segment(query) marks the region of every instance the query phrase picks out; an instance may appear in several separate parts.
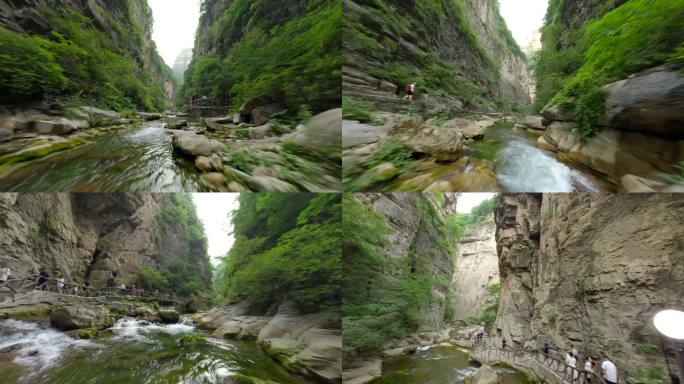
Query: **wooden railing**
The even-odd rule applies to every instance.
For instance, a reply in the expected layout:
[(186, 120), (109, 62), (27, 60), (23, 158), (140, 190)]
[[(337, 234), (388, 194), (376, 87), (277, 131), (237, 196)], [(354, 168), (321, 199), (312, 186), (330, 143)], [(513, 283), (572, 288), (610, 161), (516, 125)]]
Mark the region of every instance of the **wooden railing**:
[(41, 279), (41, 275), (28, 275), (23, 277), (11, 278), (4, 285), (12, 291), (12, 300), (17, 300), (39, 291), (46, 291), (68, 296), (85, 297), (91, 298), (96, 297), (137, 298), (162, 302), (175, 303), (179, 302), (180, 298), (176, 295), (157, 292), (147, 291), (135, 288), (117, 288), (113, 287), (103, 288), (98, 288), (88, 287), (82, 284), (66, 282), (60, 285), (58, 279), (50, 278)]
[[(531, 370), (550, 384), (607, 384), (603, 378), (593, 372), (591, 372), (568, 365), (562, 360), (538, 350), (506, 348), (496, 346), (492, 344), (486, 338), (473, 340), (472, 356), (481, 362), (488, 363), (502, 362), (514, 366), (520, 366)], [(583, 364), (581, 361), (577, 364)]]

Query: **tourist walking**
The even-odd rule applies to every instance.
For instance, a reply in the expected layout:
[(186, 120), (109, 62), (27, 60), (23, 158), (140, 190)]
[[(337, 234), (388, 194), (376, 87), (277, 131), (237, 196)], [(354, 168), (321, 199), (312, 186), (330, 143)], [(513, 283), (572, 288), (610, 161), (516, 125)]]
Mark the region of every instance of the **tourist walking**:
[(6, 262), (2, 262), (0, 265), (0, 286), (2, 286), (6, 285), (6, 284), (9, 279), (11, 272), (11, 270)]
[(586, 361), (585, 359), (584, 369), (586, 372), (586, 382), (587, 384), (591, 384), (592, 373), (594, 372), (594, 365), (595, 365), (590, 356), (587, 356)]
[(36, 289), (43, 291), (43, 290), (47, 290), (47, 284), (49, 275), (45, 270), (44, 268), (41, 268), (38, 277), (36, 285)]
[(544, 342), (543, 349), (543, 353), (548, 356), (549, 352), (549, 346), (548, 342)]
[(57, 289), (58, 293), (62, 294), (64, 289), (65, 281), (64, 277), (61, 274), (57, 280)]
[(609, 360), (607, 356), (603, 355), (603, 361), (601, 365), (602, 376), (608, 384), (617, 384), (617, 369), (614, 363)]
[(506, 349), (506, 345), (507, 343), (505, 338), (503, 338), (502, 341), (502, 349)]
[(416, 84), (414, 83), (410, 83), (412, 84), (407, 84), (405, 87), (405, 95), (404, 99), (409, 99), (407, 100), (412, 101), (414, 93), (415, 93)]
[(566, 365), (573, 367), (571, 368), (576, 368), (576, 360), (572, 352), (573, 351), (568, 351), (565, 356), (565, 361)]

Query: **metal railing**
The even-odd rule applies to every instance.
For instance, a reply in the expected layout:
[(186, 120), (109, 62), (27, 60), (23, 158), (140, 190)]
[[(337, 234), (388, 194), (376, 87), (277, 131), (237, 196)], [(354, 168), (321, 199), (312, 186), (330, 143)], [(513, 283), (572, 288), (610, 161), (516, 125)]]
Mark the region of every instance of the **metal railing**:
[(504, 348), (496, 346), (488, 342), (487, 338), (478, 339), (472, 340), (472, 356), (483, 362), (494, 362), (498, 361), (513, 365), (521, 366), (531, 370), (548, 382), (552, 384), (608, 384), (605, 380), (594, 372), (587, 371), (570, 366), (560, 359), (538, 350), (513, 348), (509, 347)]
[[(12, 291), (12, 301), (17, 300), (39, 291), (46, 291), (66, 296), (85, 297), (91, 298), (96, 297), (137, 298), (163, 302), (176, 303), (180, 301), (178, 295), (148, 291), (136, 288), (119, 288), (115, 287), (99, 288), (90, 287), (83, 284), (66, 282), (62, 283), (57, 279), (53, 278), (45, 278), (37, 274), (34, 274), (22, 277), (11, 278), (3, 285)], [(16, 297), (21, 294), (27, 294), (24, 296)]]

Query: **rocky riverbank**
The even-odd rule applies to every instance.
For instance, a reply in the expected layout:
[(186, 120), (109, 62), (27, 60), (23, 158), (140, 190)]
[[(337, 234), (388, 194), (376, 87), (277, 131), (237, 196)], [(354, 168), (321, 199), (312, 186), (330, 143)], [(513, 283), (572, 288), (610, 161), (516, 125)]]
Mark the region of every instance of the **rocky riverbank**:
[(274, 315), (251, 315), (246, 304), (218, 306), (206, 313), (193, 317), (199, 327), (213, 331), (214, 335), (221, 338), (238, 339), (253, 339), (271, 356), (292, 372), (317, 379), (327, 383), (338, 383), (342, 374), (342, 344), (339, 314), (328, 312), (308, 314), (298, 313), (290, 302), (283, 302)]
[[(190, 131), (174, 131), (173, 144), (180, 154), (193, 162), (197, 171), (201, 173), (203, 182), (213, 190), (231, 192), (250, 191), (278, 192), (309, 191), (314, 192), (335, 191), (340, 189), (340, 163), (339, 136), (341, 109), (334, 109), (317, 115), (294, 129), (271, 118), (276, 108), (255, 107), (251, 114), (250, 123), (244, 123), (241, 112), (232, 117), (202, 119), (203, 128)], [(179, 128), (171, 123), (168, 128)]]
[(674, 166), (684, 161), (684, 118), (681, 95), (684, 88), (684, 75), (672, 69), (657, 67), (633, 75), (626, 79), (604, 86), (602, 90), (606, 96), (605, 111), (598, 134), (591, 137), (583, 137), (571, 111), (566, 111), (555, 105), (542, 110), (544, 134), (537, 140), (539, 147), (556, 153), (561, 160), (590, 170), (600, 175), (622, 192), (682, 192), (682, 185), (663, 178), (663, 174), (679, 175), (682, 171)]

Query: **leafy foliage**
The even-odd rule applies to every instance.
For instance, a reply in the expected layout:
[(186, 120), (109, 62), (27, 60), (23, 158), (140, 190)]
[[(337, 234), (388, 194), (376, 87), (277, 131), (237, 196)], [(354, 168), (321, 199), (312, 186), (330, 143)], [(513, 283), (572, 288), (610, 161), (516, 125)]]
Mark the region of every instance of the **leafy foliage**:
[(155, 275), (146, 270), (138, 271), (138, 279), (139, 283), (165, 291), (173, 292), (184, 295), (195, 294), (204, 294), (209, 291), (211, 278), (207, 253), (207, 241), (202, 223), (196, 213), (195, 207), (189, 195), (175, 194), (168, 194), (166, 202), (156, 214), (155, 220), (161, 233), (178, 233), (182, 235), (185, 243), (185, 258), (175, 260), (158, 272), (160, 276)]
[(255, 313), (264, 313), (288, 297), (304, 312), (312, 312), (339, 306), (339, 286), (341, 278), (340, 261), (341, 217), (341, 203), (339, 194), (273, 193), (243, 194), (239, 197), (240, 208), (233, 213), (235, 243), (228, 254), (221, 262), (215, 288), (221, 298), (231, 301), (247, 301)]
[[(309, 105), (316, 112), (339, 104), (341, 67), (340, 40), (339, 32), (342, 16), (340, 4), (333, 0), (309, 1), (306, 9), (295, 17), (279, 20), (274, 24), (274, 16), (266, 14), (275, 9), (264, 0), (233, 0), (220, 16), (204, 14), (201, 23), (210, 23), (211, 17), (217, 17), (210, 30), (205, 43), (216, 48), (216, 55), (196, 55), (185, 74), (185, 82), (182, 92), (184, 96), (205, 96), (229, 103), (236, 109), (246, 102), (258, 99), (272, 99), (295, 111), (303, 104)], [(202, 7), (206, 13), (212, 8), (214, 0), (203, 0)]]
[[(342, 220), (345, 236), (342, 242), (343, 258), (342, 266), (343, 318), (343, 346), (345, 357), (350, 359), (378, 355), (388, 341), (406, 336), (414, 332), (425, 323), (426, 309), (439, 305), (443, 309), (444, 321), (449, 321), (454, 315), (449, 281), (432, 274), (427, 267), (428, 257), (422, 254), (420, 249), (413, 249), (408, 258), (397, 261), (384, 256), (383, 248), (386, 243), (390, 228), (384, 219), (350, 194), (344, 194)], [(418, 209), (422, 223), (433, 236), (433, 240), (443, 252), (454, 252), (461, 230), (434, 212), (434, 205), (423, 195), (412, 196), (413, 205)], [(431, 292), (434, 288), (447, 293), (445, 298), (435, 298)]]
[[(143, 33), (132, 10), (130, 2), (126, 2), (129, 12), (126, 20), (120, 21), (112, 17), (106, 17), (110, 26), (119, 33), (120, 41), (116, 41), (96, 27), (94, 21), (74, 11), (62, 13), (40, 8), (41, 15), (48, 20), (53, 30), (44, 36), (30, 36), (0, 27), (0, 46), (3, 53), (0, 57), (0, 89), (5, 102), (40, 97), (47, 93), (55, 95), (88, 99), (99, 106), (125, 112), (135, 109), (160, 110), (164, 107), (163, 86), (156, 78), (162, 75), (171, 80), (170, 71), (152, 47), (151, 63), (141, 64), (141, 48), (143, 44)], [(107, 15), (102, 9), (102, 17)]]
[[(377, 28), (377, 22), (370, 23), (367, 18), (351, 8), (345, 10), (345, 22), (343, 26), (345, 59), (345, 64), (366, 70), (374, 76), (398, 84), (418, 83), (418, 91), (433, 95), (455, 97), (470, 106), (489, 107), (497, 95), (499, 72), (504, 51), (525, 58), (499, 13), (499, 3), (495, 0), (489, 0), (489, 6), (494, 12), (495, 22), (491, 27), (494, 46), (492, 50), (485, 47), (471, 20), (471, 14), (475, 11), (469, 2), (448, 0), (410, 1), (364, 0), (359, 4), (382, 24), (382, 28)], [(437, 50), (431, 46), (431, 41), (443, 39), (461, 42), (457, 48)], [(435, 30), (445, 35), (436, 36)], [(410, 44), (397, 44), (402, 40)]]
[(382, 121), (380, 119), (373, 117), (373, 106), (366, 102), (361, 100), (357, 100), (350, 97), (343, 96), (342, 101), (343, 118), (346, 119), (356, 120), (362, 123), (367, 123), (373, 125), (382, 125)]
[(483, 311), (476, 316), (467, 319), (467, 322), (471, 323), (484, 325), (488, 327), (494, 324), (498, 312), (501, 287), (499, 283), (493, 284), (487, 287), (486, 292), (485, 306)]
[(581, 133), (585, 138), (599, 132), (598, 124), (603, 115), (605, 95), (601, 92), (601, 86), (625, 78), (629, 75), (651, 67), (668, 63), (675, 65), (681, 65), (681, 47), (684, 40), (681, 34), (681, 21), (684, 17), (684, 3), (680, 0), (630, 0), (612, 10), (609, 2), (597, 12), (594, 19), (587, 22), (577, 31), (571, 30), (561, 19), (562, 0), (553, 0), (550, 4), (542, 32), (543, 48), (536, 66), (538, 82), (535, 110), (539, 110), (548, 104), (558, 104), (564, 109), (573, 113), (580, 126)]

